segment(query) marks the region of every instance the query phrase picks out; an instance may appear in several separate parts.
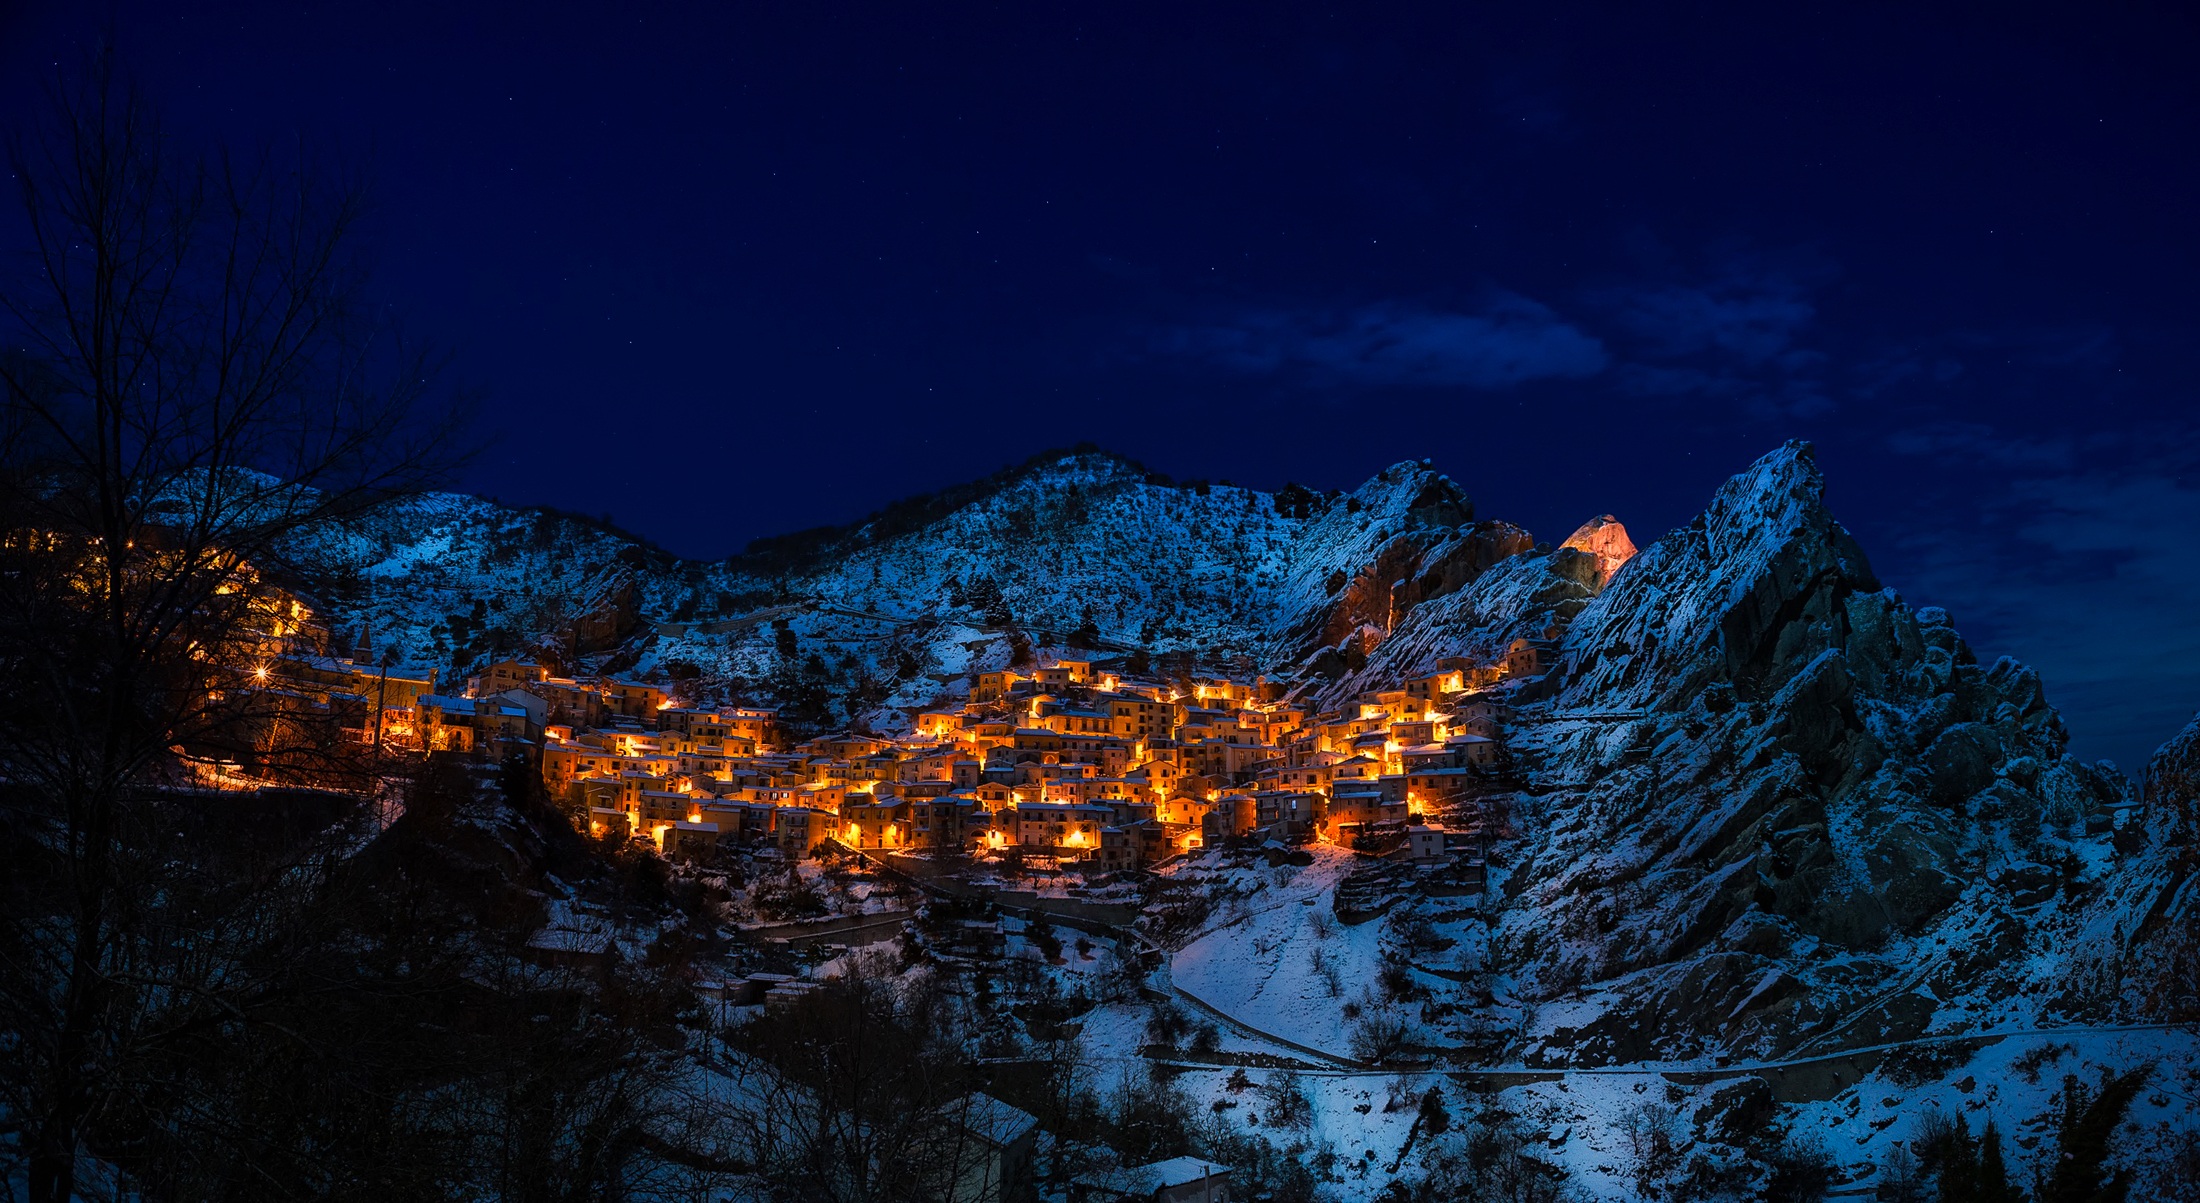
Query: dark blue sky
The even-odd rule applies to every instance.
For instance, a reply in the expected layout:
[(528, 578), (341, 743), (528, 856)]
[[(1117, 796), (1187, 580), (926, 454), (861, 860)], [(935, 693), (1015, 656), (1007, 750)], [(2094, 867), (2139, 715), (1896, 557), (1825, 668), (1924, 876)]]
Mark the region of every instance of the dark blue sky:
[(977, 476), (1046, 447), (1089, 439), (1179, 476), (1346, 488), (1397, 459), (1430, 457), (1497, 515), (1553, 538), (1608, 510), (1645, 541), (1697, 511), (1720, 479), (1788, 436), (1817, 440), (1837, 512), (1912, 603), (1947, 605), (1984, 656), (2012, 652), (2040, 666), (2087, 754), (2134, 764), (2200, 705), (2200, 424), (2195, 421), (2200, 115), (2194, 19), (2167, 9), (1747, 5), (1070, 6), (187, 4), (0, 6), (0, 61), (10, 112), (102, 22), (181, 132), (242, 142), (301, 134), (374, 166), (379, 293), (454, 354), (454, 378), (488, 391), (496, 443), (465, 484), (501, 498), (604, 513), (686, 555), (723, 555), (759, 535), (853, 518), (894, 497)]

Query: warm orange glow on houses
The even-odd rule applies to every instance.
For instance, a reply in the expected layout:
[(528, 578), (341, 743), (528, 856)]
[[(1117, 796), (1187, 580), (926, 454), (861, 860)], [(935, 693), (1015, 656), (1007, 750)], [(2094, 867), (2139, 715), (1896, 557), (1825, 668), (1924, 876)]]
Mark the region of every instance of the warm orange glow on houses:
[[(989, 854), (1020, 846), (1084, 871), (1211, 849), (1219, 839), (1350, 839), (1372, 824), (1394, 826), (1442, 813), (1473, 772), (1502, 752), (1489, 737), (1465, 738), (1467, 727), (1491, 721), (1492, 704), (1462, 702), (1456, 689), (1486, 669), (1461, 656), (1394, 689), (1366, 692), (1315, 714), (1290, 683), (1209, 678), (1182, 690), (1124, 673), (1091, 673), (1089, 661), (1042, 666), (1029, 678), (1003, 670), (975, 673), (969, 694), (938, 693), (911, 710), (900, 737), (841, 732), (790, 746), (775, 745), (770, 715), (744, 730), (742, 712), (699, 703), (652, 714), (610, 706), (610, 683), (603, 684), (595, 728), (586, 717), (590, 684), (547, 682), (572, 720), (543, 723), (545, 784), (571, 804), (595, 810), (588, 831), (620, 826), (659, 844), (709, 834), (806, 853), (829, 836), (852, 848), (954, 850)], [(427, 729), (471, 735), (444, 717)], [(652, 687), (623, 683), (621, 699)], [(1454, 704), (1476, 708), (1455, 718)]]

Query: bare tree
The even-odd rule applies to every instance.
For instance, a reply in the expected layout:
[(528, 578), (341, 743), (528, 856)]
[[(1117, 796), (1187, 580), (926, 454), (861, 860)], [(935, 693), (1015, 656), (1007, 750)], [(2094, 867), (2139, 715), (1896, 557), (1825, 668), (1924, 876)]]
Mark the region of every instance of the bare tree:
[[(11, 868), (0, 948), (0, 1037), (9, 1047), (5, 1105), (23, 1125), (32, 1199), (67, 1200), (100, 1115), (128, 1090), (127, 1065), (151, 1043), (212, 1024), (248, 1022), (268, 980), (231, 952), (269, 937), (264, 895), (222, 900), (229, 914), (180, 913), (166, 882), (178, 871), (171, 807), (184, 780), (181, 748), (232, 739), (268, 714), (272, 694), (245, 681), (250, 658), (284, 633), (278, 579), (288, 556), (323, 532), (451, 468), (458, 406), (428, 404), (431, 364), (381, 332), (361, 298), (362, 271), (349, 253), (364, 196), (298, 156), (183, 156), (108, 55), (52, 86), (42, 125), (10, 144), (29, 252), (0, 286), (0, 391), (0, 833)], [(295, 891), (303, 880), (294, 865), (272, 867), (265, 880)]]
[(744, 1101), (721, 1112), (716, 1126), (735, 1135), (735, 1147), (755, 1162), (758, 1174), (783, 1197), (839, 1203), (965, 1197), (959, 1186), (982, 1158), (980, 1112), (988, 1106), (974, 1094), (978, 1081), (964, 1047), (968, 1035), (955, 1000), (935, 978), (896, 979), (859, 960), (847, 973), (826, 983), (787, 1012), (755, 1020), (731, 1038)]

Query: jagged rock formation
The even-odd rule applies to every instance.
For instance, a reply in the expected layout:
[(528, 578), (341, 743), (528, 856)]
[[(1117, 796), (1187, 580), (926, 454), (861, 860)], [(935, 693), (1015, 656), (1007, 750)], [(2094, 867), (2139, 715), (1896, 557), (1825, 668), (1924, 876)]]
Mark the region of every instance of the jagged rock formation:
[(2008, 955), (2050, 931), (2074, 936), (2072, 900), (2095, 871), (2107, 806), (2122, 800), (2121, 780), (2065, 754), (2066, 736), (2033, 671), (2006, 659), (1982, 669), (1940, 609), (1912, 609), (1877, 581), (1859, 547), (1822, 506), (1822, 482), (1806, 446), (1789, 444), (1730, 481), (1697, 522), (1660, 540), (1575, 616), (1564, 637), (1564, 682), (1550, 702), (1524, 717), (1515, 736), (1539, 833), (1512, 879), (1516, 905), (1506, 923), (1523, 991), (1560, 1004), (1538, 1034), (1550, 1058), (1632, 1058), (1721, 1045), (1768, 1053), (1903, 1037), (1988, 1010), (2039, 1008), (2055, 979)]
[(2113, 921), (2096, 923), (2095, 939), (2117, 959), (2105, 968), (2118, 971), (2125, 988), (2123, 1001), (2133, 1013), (2200, 1025), (2200, 715), (2151, 757), (2144, 786), (2143, 828), (2121, 846), (2132, 853), (2103, 912)]
[[(1701, 518), (1636, 555), (1618, 523), (1596, 518), (1556, 551), (1524, 550), (1489, 567), (1461, 589), (1416, 609), (1369, 652), (1365, 666), (1316, 691), (1325, 704), (1429, 670), (1445, 655), (1497, 656), (1514, 638), (1560, 639), (1561, 669), (1515, 692), (1522, 706), (1505, 740), (1524, 787), (1511, 799), (1518, 827), (1495, 943), (1494, 985), (1519, 1006), (1525, 1037), (1513, 1051), (1550, 1062), (1598, 1063), (1726, 1050), (1767, 1055), (1836, 1049), (1989, 1022), (2160, 1013), (2119, 982), (2184, 885), (2162, 856), (2117, 864), (2109, 846), (2107, 809), (2126, 801), (2122, 777), (2068, 756), (2064, 731), (2034, 671), (2007, 659), (1981, 667), (1942, 609), (1914, 609), (1876, 579), (1862, 550), (1822, 506), (1822, 481), (1806, 445), (1789, 444), (1727, 483)], [(2162, 798), (2189, 788), (2195, 756), (2166, 755), (2157, 770)], [(2177, 806), (2165, 801), (2149, 826), (2173, 826)]]
[(2200, 715), (2157, 751), (2147, 767), (2145, 787), (2146, 810), (2149, 827), (2161, 831), (2165, 841), (2181, 846), (2200, 844)]

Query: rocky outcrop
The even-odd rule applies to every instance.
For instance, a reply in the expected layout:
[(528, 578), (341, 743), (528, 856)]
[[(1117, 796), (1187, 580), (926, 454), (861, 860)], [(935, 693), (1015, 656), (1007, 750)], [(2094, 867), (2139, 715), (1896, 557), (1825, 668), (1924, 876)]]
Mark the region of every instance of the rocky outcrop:
[(1602, 589), (1619, 570), (1638, 553), (1623, 525), (1610, 515), (1601, 515), (1583, 524), (1562, 544), (1562, 548), (1586, 553), (1595, 557), (1596, 569), (1596, 588)]
[[(1401, 533), (1377, 549), (1371, 562), (1348, 574), (1347, 582), (1334, 603), (1317, 612), (1306, 625), (1312, 627), (1311, 647), (1297, 649), (1299, 653), (1335, 647), (1361, 630), (1371, 629), (1386, 636), (1411, 619), (1414, 607), (1463, 588), (1501, 560), (1533, 547), (1532, 535), (1508, 523), (1486, 522), (1455, 528), (1414, 528)], [(1286, 648), (1284, 659), (1296, 659), (1292, 649)]]
[(2143, 822), (2164, 841), (2181, 846), (2200, 845), (2200, 715), (2157, 751), (2149, 762), (2145, 776)]
[[(1715, 1045), (1773, 1050), (1920, 1030), (1939, 1010), (1899, 988), (1916, 948), (1982, 922), (2029, 880), (2060, 877), (2119, 784), (2064, 754), (2064, 734), (2030, 670), (2006, 661), (1981, 669), (1942, 611), (1912, 609), (1877, 580), (1859, 546), (1822, 506), (1823, 485), (1807, 445), (1789, 444), (1728, 482), (1700, 519), (1644, 550), (1570, 621), (1562, 642), (1566, 678), (1551, 702), (1524, 711), (1508, 740), (1531, 782), (1525, 802), (1542, 820), (1524, 843), (1512, 924), (1528, 992), (1595, 991), (1594, 1017), (1545, 1032), (1537, 1052), (1548, 1059), (1616, 1057)], [(2005, 964), (1966, 961), (1941, 995), (2018, 987)], [(1569, 940), (1528, 942), (1531, 926), (1577, 934)]]

